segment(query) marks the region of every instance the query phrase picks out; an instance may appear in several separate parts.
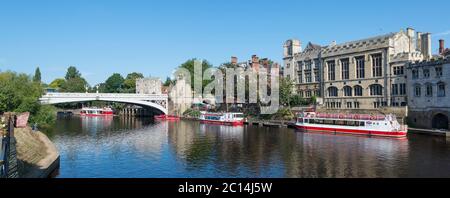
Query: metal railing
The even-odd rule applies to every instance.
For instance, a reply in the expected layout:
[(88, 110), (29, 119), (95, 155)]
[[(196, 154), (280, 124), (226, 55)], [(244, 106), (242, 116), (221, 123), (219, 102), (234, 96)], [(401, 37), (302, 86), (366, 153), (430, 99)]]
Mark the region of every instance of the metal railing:
[(15, 141), (14, 137), (15, 117), (10, 115), (9, 114), (6, 118), (7, 123), (6, 126), (6, 134), (2, 134), (1, 136), (0, 167), (0, 178), (4, 178), (15, 177), (16, 174), (10, 172), (10, 158), (13, 157), (15, 158), (17, 156), (11, 156), (11, 146), (15, 146), (10, 144), (13, 142), (11, 141)]

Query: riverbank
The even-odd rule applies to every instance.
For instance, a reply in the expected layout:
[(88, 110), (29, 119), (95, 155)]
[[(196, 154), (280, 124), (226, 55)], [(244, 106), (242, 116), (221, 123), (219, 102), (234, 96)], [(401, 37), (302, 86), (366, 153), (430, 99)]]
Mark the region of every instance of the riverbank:
[(59, 153), (56, 147), (49, 139), (46, 135), (41, 132), (37, 131), (32, 131), (30, 127), (24, 128), (15, 128), (15, 136), (17, 143), (17, 156), (19, 163), (19, 174), (21, 178), (46, 178), (50, 177), (52, 173), (56, 171), (59, 167), (59, 163), (60, 159)]

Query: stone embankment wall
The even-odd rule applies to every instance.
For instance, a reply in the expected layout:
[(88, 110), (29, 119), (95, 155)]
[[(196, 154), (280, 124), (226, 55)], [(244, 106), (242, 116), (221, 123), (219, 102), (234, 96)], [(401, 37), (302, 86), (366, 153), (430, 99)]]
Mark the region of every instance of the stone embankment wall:
[(16, 146), (18, 163), (19, 163), (19, 171), (20, 177), (25, 178), (46, 178), (50, 176), (53, 172), (59, 168), (59, 153), (55, 145), (50, 141), (46, 135), (41, 132), (37, 131), (33, 131), (28, 127), (26, 128), (15, 128), (15, 135), (17, 142)]

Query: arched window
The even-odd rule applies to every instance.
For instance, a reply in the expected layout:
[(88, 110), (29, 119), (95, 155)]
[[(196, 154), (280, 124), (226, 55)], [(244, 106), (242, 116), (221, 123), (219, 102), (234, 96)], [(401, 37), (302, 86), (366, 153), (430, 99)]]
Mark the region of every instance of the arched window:
[(331, 97), (337, 97), (338, 95), (338, 89), (335, 87), (329, 87), (328, 90), (328, 96)]
[(383, 89), (382, 91), (383, 87), (381, 85), (377, 84), (372, 84), (374, 85), (370, 85), (370, 95), (373, 96), (379, 96), (383, 95)]
[(432, 97), (433, 95), (433, 87), (431, 83), (427, 83), (426, 86), (426, 96), (428, 97)]
[(354, 87), (354, 95), (357, 96), (363, 96), (363, 88), (361, 86), (357, 85), (355, 86)]
[(421, 95), (421, 85), (420, 84), (416, 84), (414, 90), (414, 94), (416, 97), (420, 97)]
[(344, 93), (344, 97), (345, 96), (347, 97), (352, 96), (352, 88), (350, 86), (345, 86), (343, 89)]
[(440, 82), (438, 83), (437, 84), (437, 93), (438, 97), (445, 97), (445, 91), (446, 87), (445, 84), (446, 83)]

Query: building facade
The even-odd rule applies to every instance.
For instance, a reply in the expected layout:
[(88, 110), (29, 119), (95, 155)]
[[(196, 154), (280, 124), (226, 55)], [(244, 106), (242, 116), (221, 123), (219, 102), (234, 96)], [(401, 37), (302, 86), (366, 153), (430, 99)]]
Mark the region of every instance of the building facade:
[(154, 78), (148, 77), (150, 78), (145, 78), (137, 79), (136, 82), (136, 93), (139, 94), (160, 94), (162, 93), (161, 89), (162, 85), (161, 80), (158, 78)]
[(288, 40), (284, 46), (285, 50), (284, 59), (286, 77), (291, 79), (296, 83), (295, 92), (304, 98), (310, 98), (313, 96), (322, 96), (321, 88), (322, 70), (322, 66), (320, 56), (322, 47), (320, 45), (312, 44), (311, 42), (307, 44), (306, 48), (303, 51), (300, 46), (300, 41), (296, 40)]
[(450, 92), (449, 88), (450, 80), (450, 54), (447, 55), (444, 50), (440, 50), (441, 55), (432, 60), (412, 63), (408, 66), (407, 71), (408, 79), (407, 83), (409, 98), (408, 104), (409, 110), (408, 119), (410, 126), (419, 128), (436, 129), (449, 129), (450, 117)]
[[(431, 34), (416, 32), (411, 27), (407, 30), (355, 41), (339, 44), (334, 42), (327, 46), (322, 47), (310, 43), (304, 51), (301, 50), (301, 43), (297, 40), (288, 40), (284, 46), (284, 77), (289, 78), (297, 82), (298, 92), (305, 97), (309, 96), (309, 90), (319, 89), (318, 95), (322, 97), (324, 106), (329, 109), (375, 109), (388, 106), (407, 106), (406, 67), (409, 62), (431, 58)], [(315, 70), (320, 71), (318, 75), (314, 74)]]

